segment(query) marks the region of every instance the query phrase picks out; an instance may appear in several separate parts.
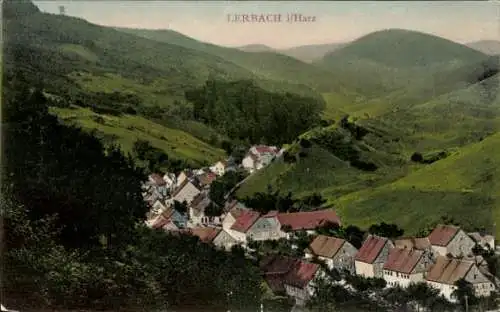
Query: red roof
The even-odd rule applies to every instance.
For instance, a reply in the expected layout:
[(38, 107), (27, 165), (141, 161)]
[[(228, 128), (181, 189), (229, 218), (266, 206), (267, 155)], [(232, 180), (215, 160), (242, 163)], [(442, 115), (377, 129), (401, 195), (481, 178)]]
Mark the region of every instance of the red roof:
[(414, 249), (408, 249), (394, 248), (389, 251), (387, 260), (384, 265), (384, 269), (406, 274), (410, 274), (418, 263), (421, 258), (423, 254), (423, 251)]
[(171, 217), (174, 211), (170, 208), (168, 208), (160, 215), (159, 215), (153, 223), (151, 227), (155, 229), (159, 229), (162, 228), (171, 222)]
[(247, 211), (242, 211), (238, 218), (236, 220), (234, 224), (232, 225), (231, 230), (237, 231), (242, 233), (246, 233), (250, 228), (258, 219), (261, 216), (258, 212), (250, 210), (245, 210)]
[(446, 247), (449, 243), (458, 232), (459, 228), (454, 226), (446, 225), (438, 225), (431, 233), (428, 238), (431, 244), (432, 245), (437, 246), (441, 246)]
[(307, 262), (305, 261), (284, 256), (274, 255), (266, 258), (262, 261), (260, 267), (265, 276), (265, 279), (273, 291), (283, 291), (285, 284), (296, 287), (303, 288), (311, 281), (313, 280), (319, 268), (318, 264)]
[(385, 246), (389, 242), (387, 238), (370, 235), (364, 242), (357, 254), (355, 260), (358, 261), (368, 263), (373, 263), (381, 252)]
[(274, 147), (262, 145), (258, 145), (260, 146), (255, 146), (255, 149), (259, 154), (268, 153), (272, 154), (277, 153), (277, 149)]
[(341, 225), (340, 220), (335, 211), (331, 210), (321, 210), (317, 211), (304, 212), (286, 213), (281, 213), (277, 215), (278, 220), (282, 226), (290, 226), (292, 230), (312, 230), (328, 222), (336, 223)]
[(166, 182), (161, 175), (154, 173), (150, 175), (150, 178), (154, 181), (156, 185), (161, 186), (166, 184)]
[(199, 227), (197, 228), (193, 228), (189, 230), (190, 234), (196, 236), (203, 242), (209, 243), (212, 242), (215, 237), (219, 234), (220, 230), (220, 229), (209, 227)]

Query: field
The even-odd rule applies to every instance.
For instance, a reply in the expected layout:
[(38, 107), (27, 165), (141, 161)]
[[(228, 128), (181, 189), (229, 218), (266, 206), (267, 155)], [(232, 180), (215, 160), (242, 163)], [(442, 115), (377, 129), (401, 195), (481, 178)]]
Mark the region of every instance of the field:
[(170, 157), (178, 159), (183, 159), (195, 165), (211, 164), (225, 157), (225, 151), (217, 149), (207, 144), (185, 132), (175, 129), (165, 127), (138, 116), (125, 115), (120, 117), (97, 114), (88, 109), (74, 107), (70, 109), (54, 108), (50, 110), (64, 121), (75, 123), (88, 130), (97, 130), (99, 135), (103, 135), (103, 139), (114, 139), (121, 147), (126, 152), (130, 152), (135, 141), (140, 139), (148, 141), (154, 146), (166, 152)]

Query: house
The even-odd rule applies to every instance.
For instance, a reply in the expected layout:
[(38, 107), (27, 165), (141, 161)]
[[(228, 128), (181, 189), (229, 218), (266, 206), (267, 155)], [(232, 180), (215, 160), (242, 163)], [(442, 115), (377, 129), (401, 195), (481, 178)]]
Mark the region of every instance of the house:
[(182, 214), (170, 207), (165, 210), (158, 216), (152, 220), (148, 222), (149, 226), (154, 229), (163, 229), (168, 231), (172, 231), (182, 229), (186, 227), (187, 223), (187, 218)]
[(155, 216), (166, 210), (167, 208), (160, 200), (156, 200), (152, 206), (151, 213), (151, 214)]
[(241, 214), (244, 211), (249, 210), (243, 204), (235, 200), (232, 201), (225, 204), (224, 211), (228, 212), (227, 213), (224, 218), (222, 224), (223, 229), (228, 230), (230, 229), (236, 220)]
[(488, 296), (497, 289), (494, 284), (477, 266), (473, 261), (453, 258), (449, 258), (444, 256), (439, 256), (434, 264), (427, 273), (426, 280), (429, 286), (433, 287), (440, 290), (442, 295), (450, 301), (456, 301), (452, 293), (457, 289), (456, 282), (462, 279), (472, 284), (476, 296)]
[(244, 210), (238, 216), (233, 224), (227, 231), (230, 235), (234, 237), (237, 241), (243, 243), (241, 244), (246, 245), (247, 241), (247, 235), (248, 231), (252, 226), (260, 217), (260, 213), (250, 210)]
[(383, 277), (386, 281), (388, 286), (393, 287), (397, 286), (405, 288), (412, 283), (424, 282), (424, 275), (433, 263), (433, 255), (427, 251), (410, 248), (396, 248), (389, 249), (388, 257), (383, 267)]
[(356, 274), (366, 277), (372, 277), (383, 278), (383, 266), (387, 259), (390, 249), (394, 248), (394, 244), (386, 238), (373, 235), (369, 235), (366, 239), (356, 255), (355, 260), (355, 268)]
[(432, 248), (438, 255), (445, 256), (450, 254), (454, 257), (462, 257), (471, 254), (474, 247), (476, 243), (473, 239), (462, 230), (458, 227), (449, 225), (438, 225), (431, 233), (428, 237), (430, 243)]
[(247, 237), (255, 241), (273, 240), (280, 239), (286, 237), (286, 234), (280, 229), (281, 227), (277, 217), (278, 214), (277, 211), (272, 211), (267, 214), (259, 218), (250, 228), (247, 232)]
[(477, 232), (468, 233), (468, 235), (474, 240), (476, 244), (480, 246), (486, 250), (494, 250), (495, 248), (495, 237), (491, 235), (486, 235), (488, 234), (482, 235), (481, 233)]
[(200, 188), (204, 189), (208, 189), (210, 188), (210, 184), (217, 178), (217, 175), (215, 173), (209, 172), (208, 173), (204, 173), (200, 175), (196, 176), (196, 181)]
[(176, 182), (177, 178), (176, 178), (175, 174), (171, 173), (167, 173), (163, 176), (163, 180), (164, 180), (168, 189), (172, 190), (175, 188), (176, 184)]
[(201, 192), (194, 198), (188, 206), (188, 213), (191, 224), (197, 225), (201, 225), (205, 216), (205, 209), (212, 203), (207, 193), (205, 192)]
[(280, 213), (276, 215), (276, 217), (281, 226), (281, 230), (289, 233), (297, 231), (305, 231), (309, 234), (314, 234), (316, 229), (321, 226), (331, 223), (341, 225), (340, 219), (337, 215), (334, 210), (319, 210), (315, 211), (296, 212), (290, 213)]
[(223, 176), (228, 165), (229, 164), (225, 161), (218, 161), (212, 166), (210, 168), (211, 171), (219, 176)]
[(347, 271), (351, 273), (355, 273), (355, 269), (354, 260), (358, 250), (350, 243), (344, 239), (322, 235), (315, 237), (305, 252), (306, 260), (315, 257), (325, 262), (329, 269), (335, 269), (340, 272)]
[(165, 186), (167, 183), (163, 178), (162, 176), (156, 173), (154, 173), (149, 175), (149, 181), (156, 186)]
[(279, 151), (277, 147), (261, 145), (257, 145), (250, 148), (248, 152), (242, 160), (242, 164), (243, 168), (252, 173), (256, 170), (259, 170), (264, 167), (271, 163), (274, 158), (275, 158)]
[(239, 243), (234, 237), (229, 234), (226, 230), (222, 229), (214, 239), (213, 244), (218, 247), (225, 249), (227, 251), (231, 250), (231, 249), (234, 245), (238, 245)]
[(195, 197), (201, 193), (201, 191), (192, 183), (187, 179), (185, 179), (172, 195), (172, 196), (167, 203), (171, 205), (175, 201), (182, 203), (185, 202), (189, 205), (193, 201)]
[(314, 293), (314, 280), (321, 272), (319, 265), (302, 260), (283, 256), (276, 255), (272, 256), (269, 256), (263, 259), (260, 264), (260, 268), (266, 282), (275, 294), (283, 293), (295, 299), (297, 305), (303, 306)]
[(406, 238), (401, 238), (393, 240), (393, 241), (395, 248), (408, 249), (412, 249), (424, 251), (429, 254), (435, 257), (437, 254), (432, 247), (428, 238), (428, 237), (410, 237)]
[(221, 229), (216, 228), (212, 227), (197, 227), (189, 229), (188, 233), (199, 238), (201, 242), (208, 243), (213, 243), (214, 239), (217, 237), (221, 230)]
[(176, 186), (177, 187), (178, 187), (187, 180), (189, 180), (193, 178), (193, 173), (189, 171), (182, 171), (182, 173), (181, 171), (177, 177)]

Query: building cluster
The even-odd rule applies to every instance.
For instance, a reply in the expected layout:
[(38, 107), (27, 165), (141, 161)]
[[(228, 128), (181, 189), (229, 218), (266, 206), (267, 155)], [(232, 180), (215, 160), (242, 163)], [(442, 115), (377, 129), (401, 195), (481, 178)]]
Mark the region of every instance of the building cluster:
[[(497, 289), (499, 281), (489, 271), (485, 259), (474, 255), (474, 248), (495, 249), (495, 240), (493, 236), (477, 233), (467, 233), (458, 227), (449, 225), (438, 225), (429, 236), (393, 239), (368, 234), (359, 250), (345, 239), (317, 234), (316, 229), (328, 223), (342, 225), (334, 210), (320, 210), (303, 212), (283, 213), (272, 211), (262, 214), (233, 199), (229, 199), (217, 210), (221, 212), (218, 216), (207, 216), (206, 211), (213, 203), (209, 197), (210, 184), (228, 171), (244, 169), (251, 173), (268, 165), (283, 152), (274, 147), (254, 146), (248, 152), (240, 165), (230, 159), (217, 162), (212, 167), (180, 172), (178, 176), (168, 173), (164, 175), (152, 174), (144, 185), (144, 197), (151, 207), (146, 223), (152, 228), (197, 236), (201, 241), (229, 251), (236, 244), (250, 251), (249, 242), (289, 239), (297, 232), (305, 232), (314, 237), (306, 250), (304, 258), (298, 259), (280, 255), (267, 256), (261, 261), (260, 269), (270, 289), (276, 293), (285, 293), (296, 300), (297, 305), (302, 305), (313, 295), (315, 279), (325, 273), (315, 259), (322, 260), (328, 268), (369, 278), (380, 278), (385, 280), (388, 287), (407, 287), (412, 283), (424, 282), (440, 291), (444, 297), (453, 303), (457, 281), (462, 279), (473, 285), (476, 296), (488, 296)], [(185, 207), (179, 212), (179, 202)]]

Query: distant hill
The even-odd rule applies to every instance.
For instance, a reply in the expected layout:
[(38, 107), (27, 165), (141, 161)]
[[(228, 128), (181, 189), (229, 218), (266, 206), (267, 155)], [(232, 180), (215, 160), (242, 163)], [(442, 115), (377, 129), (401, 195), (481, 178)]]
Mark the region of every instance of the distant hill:
[(347, 43), (333, 43), (329, 44), (325, 44), (307, 45), (290, 48), (286, 49), (282, 49), (278, 50), (278, 52), (295, 58), (308, 63), (322, 59), (325, 55), (329, 53), (337, 50), (347, 45)]
[(468, 47), (440, 37), (420, 32), (400, 29), (391, 29), (387, 30), (377, 31), (364, 36), (352, 42), (344, 47), (326, 55), (324, 59), (325, 63), (334, 62), (339, 59), (346, 61), (365, 60), (373, 62), (393, 68), (409, 68), (441, 64), (466, 63), (476, 61), (484, 58), (484, 54)]
[(260, 44), (250, 44), (248, 45), (247, 45), (239, 47), (237, 48), (239, 49), (246, 52), (271, 52), (276, 50), (266, 45)]
[(500, 41), (490, 40), (480, 40), (482, 41), (471, 42), (466, 44), (467, 46), (471, 48), (479, 51), (486, 54), (493, 55), (500, 55)]
[(332, 43), (330, 44), (322, 44), (308, 45), (298, 46), (290, 48), (284, 49), (275, 49), (265, 45), (261, 44), (252, 44), (239, 47), (240, 50), (247, 52), (274, 52), (286, 55), (307, 63), (312, 63), (310, 62), (316, 61), (324, 57), (328, 53), (344, 47), (348, 43)]
[[(392, 92), (405, 90), (419, 84), (434, 84), (435, 76), (443, 72), (449, 72), (473, 64), (479, 64), (488, 59), (488, 55), (449, 40), (432, 35), (414, 31), (395, 29), (390, 29), (371, 33), (360, 38), (335, 51), (329, 53), (321, 60), (313, 63), (338, 74), (350, 81), (358, 78), (357, 92), (376, 98), (381, 98)], [(456, 80), (461, 77), (452, 77)]]
[(236, 48), (223, 47), (200, 41), (186, 36), (172, 30), (159, 30), (116, 28), (120, 31), (158, 41), (182, 46), (214, 55), (240, 66), (263, 78), (276, 81), (284, 81), (296, 85), (296, 90), (302, 86), (307, 86), (321, 92), (333, 92), (347, 94), (356, 93), (352, 91), (357, 83), (356, 81), (349, 81), (320, 67), (313, 66), (286, 55), (272, 51), (256, 52), (246, 52)]

